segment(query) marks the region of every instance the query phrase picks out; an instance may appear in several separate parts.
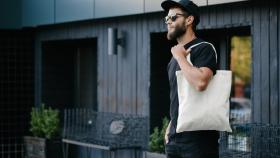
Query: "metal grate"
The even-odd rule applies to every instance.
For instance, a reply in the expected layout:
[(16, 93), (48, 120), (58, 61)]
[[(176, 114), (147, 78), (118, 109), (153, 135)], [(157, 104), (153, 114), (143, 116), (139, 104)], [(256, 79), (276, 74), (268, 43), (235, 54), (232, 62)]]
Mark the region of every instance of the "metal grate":
[(220, 157), (225, 158), (280, 158), (280, 125), (260, 124), (236, 124), (232, 125), (233, 133), (222, 132), (220, 138)]
[(18, 158), (22, 157), (22, 136), (27, 134), (28, 128), (29, 117), (30, 110), (34, 103), (34, 64), (33, 35), (32, 31), (26, 30), (15, 31), (11, 30), (4, 30), (0, 32), (0, 121), (0, 158)]
[(18, 158), (23, 157), (23, 145), (19, 140), (19, 138), (7, 138), (4, 140), (3, 141), (3, 137), (1, 141), (1, 142), (5, 142), (6, 143), (1, 143), (0, 146), (0, 157), (3, 158)]
[(63, 138), (68, 140), (72, 140), (83, 143), (99, 145), (104, 147), (108, 147), (109, 150), (112, 150), (124, 148), (140, 148), (147, 149), (148, 141), (148, 118), (144, 116), (135, 115), (129, 114), (107, 113), (103, 112), (96, 112), (90, 109), (67, 109), (64, 113), (64, 123)]

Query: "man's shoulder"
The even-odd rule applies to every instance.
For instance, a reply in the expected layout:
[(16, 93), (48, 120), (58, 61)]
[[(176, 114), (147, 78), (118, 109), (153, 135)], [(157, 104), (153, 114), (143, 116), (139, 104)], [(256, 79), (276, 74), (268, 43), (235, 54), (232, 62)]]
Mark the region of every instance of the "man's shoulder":
[(204, 39), (201, 39), (197, 40), (197, 42), (193, 45), (196, 47), (200, 49), (213, 49), (213, 44), (207, 41), (202, 40)]
[(206, 52), (210, 52), (215, 51), (215, 49), (212, 45), (211, 43), (207, 42), (202, 40), (201, 42), (196, 42), (198, 43), (194, 44), (191, 50), (192, 50), (192, 54), (195, 56), (201, 54), (201, 53), (204, 54), (204, 53), (209, 54)]

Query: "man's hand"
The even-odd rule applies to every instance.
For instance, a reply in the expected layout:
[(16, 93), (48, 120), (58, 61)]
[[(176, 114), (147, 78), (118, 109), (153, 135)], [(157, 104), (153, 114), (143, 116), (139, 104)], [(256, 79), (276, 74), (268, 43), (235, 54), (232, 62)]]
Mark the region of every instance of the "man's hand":
[(184, 46), (180, 44), (177, 45), (171, 48), (171, 52), (173, 56), (177, 61), (186, 80), (188, 80), (190, 84), (192, 84), (198, 91), (202, 91), (205, 90), (210, 80), (213, 75), (213, 73), (211, 69), (207, 67), (202, 67), (198, 68), (193, 66), (186, 60), (186, 56), (191, 52), (191, 49), (189, 49), (185, 50)]
[(179, 44), (175, 46), (174, 45), (171, 49), (171, 52), (173, 56), (176, 60), (183, 59), (185, 59), (188, 54), (190, 53), (191, 49), (185, 50), (184, 45), (180, 44)]
[(165, 140), (165, 144), (167, 144), (169, 142), (168, 137), (168, 135), (170, 131), (171, 121), (170, 121), (166, 129), (165, 134), (165, 138), (164, 136)]
[(167, 144), (169, 140), (168, 139), (168, 132), (166, 130), (165, 135), (165, 144)]

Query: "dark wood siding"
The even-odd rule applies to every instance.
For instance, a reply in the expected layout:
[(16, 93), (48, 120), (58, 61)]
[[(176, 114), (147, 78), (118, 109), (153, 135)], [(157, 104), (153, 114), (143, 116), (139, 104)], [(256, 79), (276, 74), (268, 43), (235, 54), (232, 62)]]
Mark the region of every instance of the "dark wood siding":
[(278, 58), (278, 39), (277, 26), (278, 20), (277, 16), (278, 12), (277, 6), (272, 6), (270, 7), (269, 20), (270, 21), (269, 28), (269, 46), (270, 50), (269, 61), (269, 70), (270, 76), (269, 74), (270, 80), (269, 79), (270, 85), (270, 110), (269, 114), (270, 118), (270, 123), (277, 124), (278, 124), (279, 111), (278, 110), (278, 99), (279, 101), (278, 94), (279, 87), (278, 76), (278, 70), (277, 68), (279, 63)]
[(279, 46), (278, 48), (279, 40), (279, 21), (278, 23), (279, 15), (279, 5), (274, 2), (270, 2), (267, 4), (259, 4), (254, 6), (253, 13), (252, 29), (253, 41), (253, 104), (253, 120), (256, 122), (270, 123), (275, 124), (279, 124), (279, 72)]
[(253, 29), (251, 30), (252, 32), (253, 40), (252, 44), (253, 48), (252, 59), (253, 57), (252, 66), (253, 70), (252, 87), (252, 92), (253, 114), (253, 120), (258, 121), (256, 122), (261, 122), (261, 86), (261, 60), (261, 44), (260, 30), (261, 30), (260, 26), (261, 22), (260, 15), (261, 15), (259, 11), (258, 11), (255, 6), (253, 14), (253, 20), (254, 22), (252, 26)]
[[(127, 16), (74, 23), (40, 27), (37, 34), (37, 62), (40, 62), (40, 42), (47, 40), (70, 39), (96, 37), (98, 42), (97, 46), (98, 68), (98, 111), (106, 111), (149, 115), (150, 62), (150, 33), (155, 32), (165, 32), (166, 28), (163, 20), (164, 12), (157, 12), (143, 15)], [(209, 29), (226, 28), (248, 26), (251, 28), (252, 42), (252, 85), (251, 89), (252, 93), (253, 109), (253, 121), (267, 123), (280, 123), (279, 92), (280, 87), (279, 80), (280, 75), (279, 62), (279, 55), (280, 33), (279, 29), (280, 13), (279, 5), (271, 4), (253, 4), (249, 2), (242, 3), (226, 4), (207, 7), (201, 7), (201, 22), (197, 30)], [(118, 28), (119, 32), (125, 32), (126, 38), (126, 47), (118, 49), (118, 55), (114, 56), (109, 56), (107, 52), (107, 31), (108, 27), (113, 27)], [(118, 152), (117, 157), (126, 157), (133, 158), (133, 152), (125, 151)], [(36, 94), (40, 94), (40, 82), (37, 80)], [(40, 71), (36, 71), (38, 80), (40, 78)], [(38, 102), (41, 99), (36, 98)]]

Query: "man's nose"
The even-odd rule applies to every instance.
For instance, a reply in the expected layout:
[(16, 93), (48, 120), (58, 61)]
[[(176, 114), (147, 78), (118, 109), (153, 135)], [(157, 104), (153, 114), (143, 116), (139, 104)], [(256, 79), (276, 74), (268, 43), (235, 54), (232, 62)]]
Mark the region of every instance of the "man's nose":
[(172, 23), (172, 22), (170, 18), (166, 21), (167, 26), (168, 25)]

